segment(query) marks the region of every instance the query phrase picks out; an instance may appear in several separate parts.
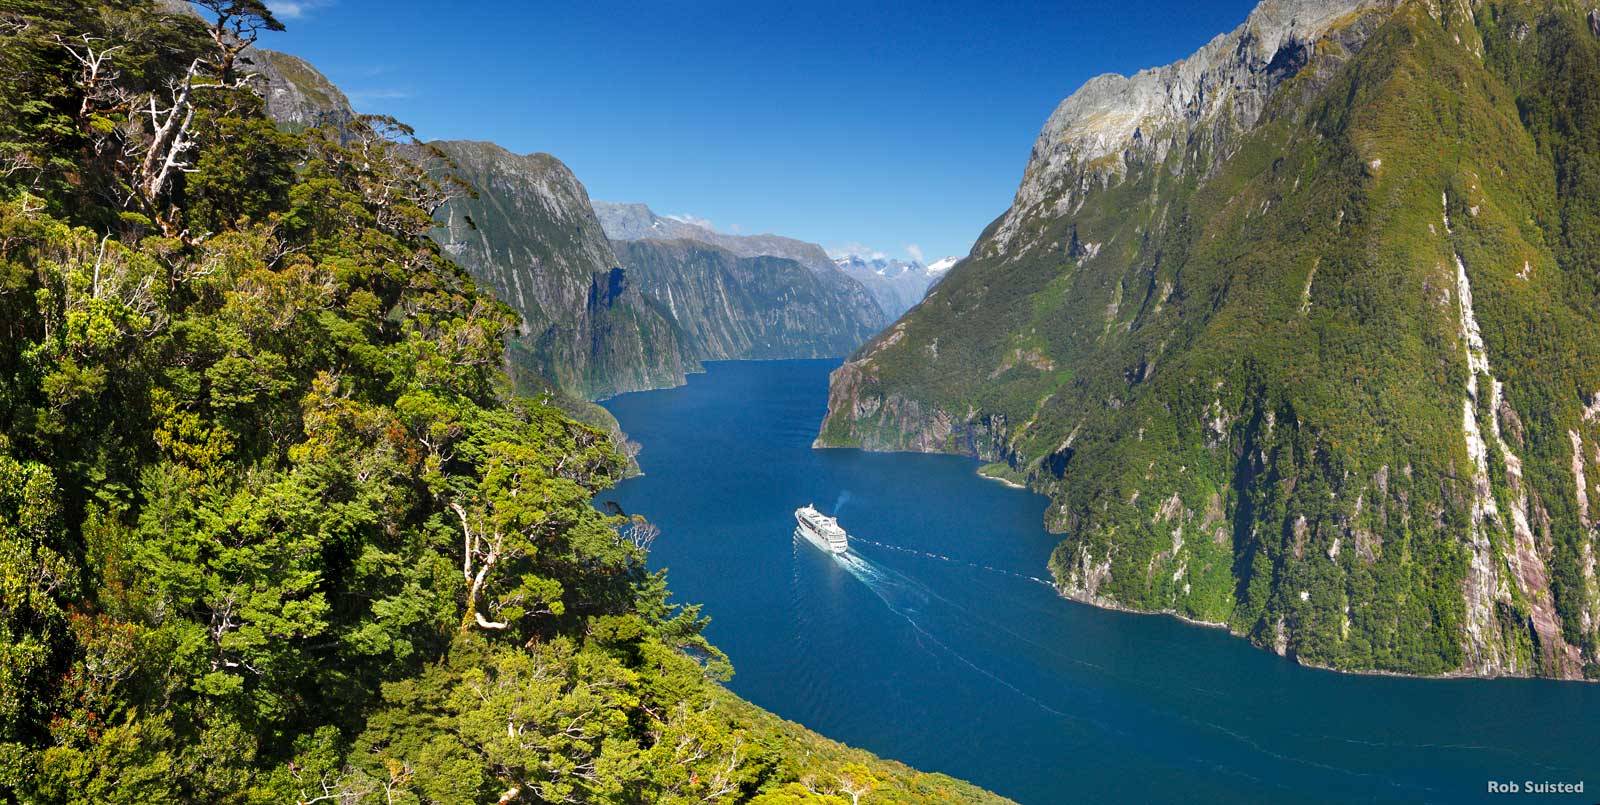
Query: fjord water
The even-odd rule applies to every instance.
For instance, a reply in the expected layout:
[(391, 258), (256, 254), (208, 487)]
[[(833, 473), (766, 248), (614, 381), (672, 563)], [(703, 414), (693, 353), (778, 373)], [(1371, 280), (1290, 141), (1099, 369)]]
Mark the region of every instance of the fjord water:
[[(681, 601), (703, 603), (712, 623), (707, 633), (736, 665), (731, 688), (757, 704), (836, 739), (932, 771), (959, 776), (1023, 803), (1248, 801), (1277, 802), (1452, 802), (1505, 799), (1488, 793), (1488, 781), (1578, 781), (1588, 779), (1580, 801), (1600, 801), (1600, 685), (1529, 680), (1427, 680), (1339, 674), (1303, 668), (1222, 632), (1166, 618), (1105, 611), (1061, 599), (1041, 580), (1055, 538), (1042, 530), (1045, 498), (981, 478), (975, 462), (959, 457), (811, 449), (826, 403), (828, 373), (838, 361), (716, 362), (682, 388), (624, 395), (604, 403), (642, 446), (642, 475), (600, 496), (651, 518), (663, 529), (651, 555)], [(793, 510), (809, 502), (837, 517), (854, 538), (852, 555), (838, 560), (794, 539)]]

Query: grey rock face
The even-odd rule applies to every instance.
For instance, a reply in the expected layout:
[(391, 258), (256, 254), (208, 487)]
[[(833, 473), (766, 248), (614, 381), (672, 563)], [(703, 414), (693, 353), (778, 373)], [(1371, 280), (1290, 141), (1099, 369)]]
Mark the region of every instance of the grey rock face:
[(832, 357), (847, 355), (874, 334), (876, 327), (853, 317), (849, 288), (827, 282), (793, 259), (770, 256), (742, 257), (714, 245), (688, 239), (665, 240), (652, 238), (614, 242), (614, 248), (628, 272), (649, 298), (669, 313), (678, 328), (687, 355), (699, 360)]
[(1108, 73), (1090, 80), (1057, 107), (1038, 136), (1014, 202), (988, 245), (992, 254), (1010, 252), (1025, 222), (1043, 215), (1058, 216), (1071, 213), (1089, 190), (1111, 184), (1125, 174), (1130, 159), (1159, 164), (1173, 151), (1183, 151), (1197, 135), (1212, 142), (1248, 129), (1256, 122), (1273, 90), (1308, 61), (1308, 47), (1340, 19), (1372, 6), (1392, 6), (1395, 0), (1263, 0), (1240, 27), (1215, 38), (1190, 57), (1162, 67), (1142, 70), (1129, 77)]
[(596, 201), (593, 207), (608, 237), (616, 241), (644, 240), (648, 239), (665, 240), (684, 238), (704, 240), (717, 234), (712, 231), (679, 219), (656, 215), (647, 205), (636, 203), (619, 203)]
[(432, 143), (456, 165), (429, 165), (431, 173), (451, 172), (475, 188), (479, 197), (453, 200), (436, 214), (441, 227), (433, 235), (447, 253), (522, 315), (525, 325), (512, 354), (560, 388), (589, 399), (681, 383), (693, 361), (685, 362), (670, 317), (644, 296), (619, 263), (591, 207), (586, 190), (566, 166), (548, 154), (518, 155), (487, 142), (448, 141)]
[(343, 92), (311, 65), (298, 57), (271, 50), (252, 49), (245, 54), (251, 69), (265, 79), (263, 90), (268, 115), (283, 126), (300, 129), (326, 125), (343, 126), (355, 118), (356, 114)]
[(718, 232), (689, 222), (657, 215), (645, 205), (604, 202), (595, 202), (596, 213), (607, 235), (614, 241), (687, 239), (715, 246), (740, 257), (779, 257), (795, 261), (806, 267), (824, 283), (835, 288), (847, 317), (875, 331), (888, 323), (889, 319), (874, 296), (860, 282), (846, 274), (819, 245), (773, 234), (739, 235)]
[(831, 259), (819, 245), (772, 234), (738, 235), (718, 232), (686, 221), (658, 215), (644, 204), (602, 202), (595, 202), (596, 213), (610, 238), (617, 241), (652, 239), (689, 239), (711, 244), (742, 257), (771, 256), (792, 259), (819, 273), (828, 274), (836, 271)]

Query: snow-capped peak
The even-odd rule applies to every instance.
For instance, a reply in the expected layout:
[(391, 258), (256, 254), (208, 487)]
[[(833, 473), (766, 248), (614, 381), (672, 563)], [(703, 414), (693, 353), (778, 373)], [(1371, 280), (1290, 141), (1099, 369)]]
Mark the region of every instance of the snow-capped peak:
[(929, 274), (939, 275), (945, 273), (957, 263), (961, 259), (954, 256), (950, 256), (936, 261), (928, 265), (926, 269)]

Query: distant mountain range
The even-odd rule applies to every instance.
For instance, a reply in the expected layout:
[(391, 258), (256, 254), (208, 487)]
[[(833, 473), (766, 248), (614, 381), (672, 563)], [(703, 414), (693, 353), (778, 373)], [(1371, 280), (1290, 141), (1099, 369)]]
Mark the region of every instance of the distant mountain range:
[(718, 232), (713, 229), (683, 220), (658, 215), (647, 206), (639, 203), (616, 203), (600, 201), (595, 203), (595, 211), (610, 238), (614, 240), (655, 240), (688, 239), (717, 246), (741, 257), (770, 256), (788, 258), (801, 263), (820, 275), (831, 275), (835, 271), (826, 251), (817, 244), (772, 234), (742, 235)]
[(628, 275), (638, 283), (643, 293), (663, 307), (679, 329), (678, 338), (687, 357), (697, 361), (707, 360), (836, 357), (847, 355), (881, 328), (882, 315), (875, 306), (863, 305), (864, 291), (847, 277), (833, 273), (821, 275), (794, 259), (767, 255), (741, 256), (721, 247), (693, 239), (683, 238), (668, 240), (649, 239), (613, 241), (613, 247)]
[[(686, 239), (722, 248), (739, 257), (782, 257), (800, 262), (830, 284), (839, 284), (840, 280), (831, 276), (840, 273), (863, 286), (882, 313), (880, 323), (872, 324), (874, 332), (897, 318), (922, 298), (927, 289), (957, 262), (958, 258), (945, 258), (928, 267), (918, 262), (848, 255), (838, 259), (831, 258), (820, 245), (772, 234), (742, 235), (722, 232), (685, 220), (657, 214), (644, 204), (633, 203), (594, 202), (595, 210), (609, 237), (615, 241), (656, 241)], [(863, 300), (852, 292), (849, 304), (851, 317), (864, 322), (873, 321)]]
[(646, 293), (667, 309), (679, 326), (687, 354), (697, 360), (845, 356), (888, 323), (888, 318), (865, 287), (834, 263), (818, 245), (776, 235), (737, 235), (657, 214), (644, 204), (594, 203), (596, 213), (624, 268), (640, 281)]
[(867, 257), (851, 254), (836, 258), (834, 262), (846, 273), (862, 283), (873, 295), (890, 320), (897, 319), (908, 310), (922, 300), (929, 289), (943, 278), (961, 258), (947, 257), (928, 265), (914, 260), (910, 261), (880, 257)]

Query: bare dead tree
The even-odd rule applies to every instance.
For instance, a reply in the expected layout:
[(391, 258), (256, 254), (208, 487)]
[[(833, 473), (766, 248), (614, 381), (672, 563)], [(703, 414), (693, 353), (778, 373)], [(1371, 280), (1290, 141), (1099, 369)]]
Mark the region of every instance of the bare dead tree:
[(378, 225), (387, 231), (408, 236), (420, 236), (435, 226), (434, 213), (454, 199), (477, 196), (471, 186), (456, 175), (457, 164), (439, 148), (418, 141), (411, 128), (392, 117), (383, 115), (364, 115), (327, 134), (331, 142), (336, 134), (355, 188), (376, 216)]
[(200, 63), (197, 59), (190, 64), (183, 78), (169, 87), (172, 100), (166, 108), (159, 107), (155, 94), (149, 96), (147, 111), (154, 133), (148, 144), (144, 145), (136, 176), (140, 193), (151, 207), (166, 190), (176, 171), (190, 170), (191, 166), (186, 160), (186, 154), (197, 145), (188, 135), (195, 113), (192, 97)]
[[(317, 780), (307, 781), (305, 770), (292, 763), (289, 769), (299, 787), (299, 795), (295, 798), (296, 805), (313, 805), (317, 803), (333, 803), (337, 805), (358, 805), (369, 800), (379, 789), (378, 783), (364, 773), (348, 769), (323, 774)], [(390, 783), (383, 784), (387, 801), (394, 801)]]
[(640, 515), (633, 515), (630, 524), (621, 531), (621, 538), (626, 542), (643, 551), (648, 551), (661, 532), (659, 527)]
[(166, 235), (178, 235), (176, 210), (162, 208), (161, 203), (177, 174), (195, 171), (189, 153), (198, 145), (190, 130), (196, 112), (195, 91), (212, 89), (236, 90), (244, 84), (237, 81), (199, 81), (203, 64), (199, 58), (192, 61), (182, 77), (169, 82), (167, 89), (169, 99), (164, 105), (154, 93), (149, 94), (139, 114), (147, 117), (152, 131), (147, 141), (137, 137), (129, 137), (123, 154), (129, 161), (137, 200), (151, 213)]
[(555, 614), (548, 602), (534, 602), (520, 589), (507, 596), (491, 599), (488, 594), (496, 567), (514, 562), (526, 557), (544, 524), (537, 524), (526, 530), (507, 529), (494, 522), (495, 518), (487, 509), (470, 510), (459, 501), (449, 501), (448, 506), (457, 515), (463, 531), (463, 552), (461, 572), (467, 588), (466, 595), (467, 616), (461, 626), (463, 632), (473, 625), (488, 630), (504, 630), (510, 627), (509, 620), (492, 620), (510, 609), (530, 605), (525, 614), (542, 615)]
[(79, 72), (74, 78), (74, 83), (82, 94), (78, 116), (80, 125), (88, 121), (90, 117), (98, 108), (108, 105), (117, 95), (116, 83), (121, 76), (121, 72), (114, 67), (112, 57), (126, 47), (122, 45), (100, 45), (101, 39), (86, 33), (73, 40), (57, 34), (52, 37), (79, 65)]
[(873, 786), (869, 780), (859, 779), (850, 770), (846, 769), (837, 774), (838, 786), (838, 791), (850, 797), (852, 805), (860, 805), (861, 798), (873, 790)]
[[(37, 190), (43, 172), (36, 160), (27, 152), (19, 150), (0, 157), (0, 179), (9, 179), (20, 174), (31, 173), (31, 177), (19, 177), (28, 190)], [(26, 198), (23, 207), (27, 206)], [(24, 209), (24, 214), (29, 211)]]
[(815, 796), (821, 797), (830, 796), (836, 793), (836, 789), (827, 786), (819, 782), (814, 774), (807, 773), (800, 777), (799, 782), (809, 792)]
[(215, 20), (208, 30), (217, 52), (215, 59), (210, 65), (213, 73), (224, 83), (234, 83), (235, 71), (241, 55), (253, 45), (263, 31), (284, 31), (284, 27), (261, 0), (194, 0), (195, 4), (209, 12)]

